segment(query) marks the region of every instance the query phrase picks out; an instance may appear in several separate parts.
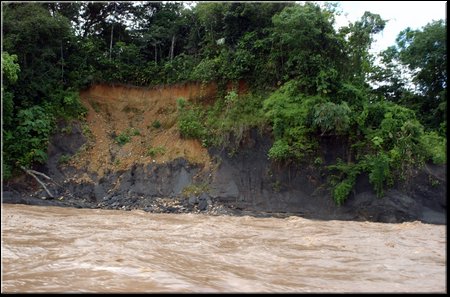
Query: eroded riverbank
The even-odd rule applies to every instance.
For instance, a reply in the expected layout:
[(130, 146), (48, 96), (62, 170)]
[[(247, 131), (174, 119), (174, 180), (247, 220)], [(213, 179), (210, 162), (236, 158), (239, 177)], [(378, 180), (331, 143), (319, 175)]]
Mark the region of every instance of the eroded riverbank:
[(253, 129), (243, 132), (237, 147), (203, 147), (200, 141), (181, 137), (177, 122), (176, 99), (182, 97), (189, 101), (213, 99), (218, 89), (212, 85), (205, 89), (196, 83), (150, 89), (127, 86), (94, 85), (80, 93), (82, 101), (89, 111), (85, 121), (59, 122), (57, 131), (50, 140), (47, 163), (33, 168), (49, 176), (53, 180), (44, 180), (53, 198), (29, 175), (18, 176), (5, 182), (2, 195), (3, 203), (125, 210), (138, 209), (153, 213), (191, 213), (204, 212), (212, 214), (251, 214), (257, 217), (269, 214), (294, 214), (311, 219), (365, 221), (395, 223), (419, 221), (426, 223), (446, 224), (446, 167), (429, 164), (415, 170), (408, 181), (395, 181), (394, 187), (386, 188), (383, 197), (377, 197), (366, 173), (358, 176), (353, 191), (342, 205), (338, 206), (333, 199), (330, 185), (327, 180), (330, 174), (325, 168), (338, 159), (347, 160), (345, 139), (324, 137), (320, 144), (320, 153), (327, 162), (318, 167), (306, 160), (282, 165), (268, 159), (268, 152), (273, 143), (271, 131), (260, 131)]

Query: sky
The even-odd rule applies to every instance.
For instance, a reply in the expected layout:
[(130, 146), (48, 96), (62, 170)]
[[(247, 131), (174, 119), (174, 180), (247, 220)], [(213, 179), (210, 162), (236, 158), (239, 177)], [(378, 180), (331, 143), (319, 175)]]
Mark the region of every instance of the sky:
[[(377, 53), (385, 49), (390, 46), (395, 44), (395, 40), (400, 32), (408, 27), (412, 29), (420, 29), (428, 23), (434, 20), (446, 19), (446, 1), (355, 1), (335, 1), (339, 3), (339, 9), (343, 15), (336, 17), (336, 23), (339, 27), (360, 19), (366, 10), (380, 15), (383, 20), (388, 20), (384, 30), (375, 36), (375, 40), (372, 46), (371, 53)], [(315, 1), (320, 3), (321, 1)]]

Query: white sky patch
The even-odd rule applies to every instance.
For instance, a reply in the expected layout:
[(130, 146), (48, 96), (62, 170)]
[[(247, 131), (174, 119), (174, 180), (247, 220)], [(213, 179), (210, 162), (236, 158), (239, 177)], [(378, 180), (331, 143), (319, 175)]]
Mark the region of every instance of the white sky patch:
[[(336, 17), (336, 23), (338, 27), (346, 25), (350, 22), (355, 22), (361, 18), (365, 11), (381, 15), (381, 18), (388, 21), (384, 30), (375, 36), (375, 40), (372, 46), (371, 53), (377, 53), (396, 43), (395, 40), (400, 32), (408, 27), (412, 29), (420, 29), (427, 24), (435, 20), (446, 19), (447, 1), (355, 1), (338, 1), (339, 5), (339, 11), (343, 11), (341, 15)], [(316, 2), (322, 3), (321, 0)]]

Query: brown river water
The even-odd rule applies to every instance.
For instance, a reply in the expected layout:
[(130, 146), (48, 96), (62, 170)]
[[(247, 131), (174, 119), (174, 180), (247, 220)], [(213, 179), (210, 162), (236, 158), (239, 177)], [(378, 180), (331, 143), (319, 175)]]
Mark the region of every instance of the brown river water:
[(2, 204), (2, 292), (253, 292), (446, 292), (446, 226), (412, 222), (396, 224), (344, 221), (317, 221), (294, 216), (283, 218), (260, 218), (249, 216), (215, 216), (200, 214), (157, 214), (140, 211), (126, 211), (91, 209), (80, 209)]

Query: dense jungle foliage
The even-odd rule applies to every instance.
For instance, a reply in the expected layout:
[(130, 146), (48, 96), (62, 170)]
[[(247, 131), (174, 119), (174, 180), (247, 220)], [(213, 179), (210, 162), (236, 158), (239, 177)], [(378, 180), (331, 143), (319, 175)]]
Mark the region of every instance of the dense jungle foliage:
[[(367, 12), (359, 20), (344, 27), (336, 28), (334, 21), (339, 11), (335, 5), (299, 4), (284, 2), (260, 3), (218, 2), (202, 3), (189, 7), (182, 3), (166, 2), (62, 2), (58, 3), (2, 3), (3, 39), (2, 62), (2, 135), (3, 139), (2, 158), (3, 179), (9, 179), (22, 166), (28, 167), (45, 161), (49, 136), (54, 132), (57, 119), (82, 119), (87, 112), (78, 99), (78, 90), (96, 82), (121, 83), (139, 86), (149, 86), (197, 81), (203, 82), (216, 81), (219, 86), (219, 95), (212, 104), (186, 102), (182, 97), (178, 101), (178, 125), (182, 136), (199, 139), (204, 146), (235, 146), (246, 130), (257, 127), (271, 129), (274, 141), (268, 155), (275, 163), (310, 162), (326, 165), (336, 204), (342, 204), (351, 192), (358, 175), (365, 172), (379, 195), (397, 180), (407, 180), (413, 170), (426, 162), (446, 163), (447, 58), (446, 51), (446, 20), (435, 21), (418, 30), (407, 28), (399, 34), (396, 44), (379, 54), (380, 63), (369, 51), (375, 35), (383, 31), (386, 21), (379, 15)], [(317, 153), (320, 139), (338, 137), (348, 142), (348, 159), (326, 164)], [(230, 82), (237, 84), (242, 79), (251, 87), (247, 94), (239, 96), (236, 89), (228, 90), (224, 87)]]

